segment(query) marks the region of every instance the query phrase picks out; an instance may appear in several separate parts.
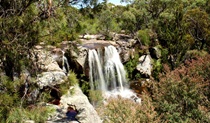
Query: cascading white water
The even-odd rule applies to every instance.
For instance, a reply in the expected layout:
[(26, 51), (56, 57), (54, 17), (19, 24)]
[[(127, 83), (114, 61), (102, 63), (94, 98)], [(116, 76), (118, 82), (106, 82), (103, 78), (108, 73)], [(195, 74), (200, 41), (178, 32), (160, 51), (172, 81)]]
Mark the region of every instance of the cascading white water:
[(104, 52), (102, 49), (98, 49), (97, 51), (94, 49), (89, 50), (88, 56), (89, 66), (89, 74), (91, 89), (94, 90), (99, 90), (103, 92), (103, 95), (105, 98), (114, 97), (120, 96), (126, 98), (135, 99), (136, 102), (140, 102), (140, 98), (138, 98), (134, 92), (129, 89), (125, 87), (127, 82), (126, 77), (126, 73), (122, 64), (118, 53), (115, 47), (110, 45), (104, 48)]
[(115, 47), (110, 45), (111, 46), (105, 47), (105, 49), (103, 53), (101, 50), (96, 51), (95, 49), (89, 50), (89, 58), (88, 56), (89, 64), (89, 71), (91, 86), (92, 89), (95, 90), (108, 91), (113, 90), (117, 88), (123, 90), (124, 86), (126, 83), (125, 71), (122, 63), (121, 62), (119, 55)]
[(111, 88), (114, 89), (116, 89), (118, 87), (122, 90), (123, 90), (125, 83), (126, 85), (126, 81), (125, 74), (126, 74), (122, 63), (121, 62), (119, 55), (115, 47), (113, 46), (107, 46), (109, 47), (105, 47), (105, 54), (104, 58), (105, 57), (104, 61), (105, 61), (104, 67), (105, 73), (105, 79), (108, 85), (112, 84), (111, 85)]
[(104, 82), (104, 77), (102, 69), (102, 67), (99, 55), (98, 55), (96, 50), (92, 49), (94, 50), (89, 50), (88, 60), (89, 62), (89, 73), (90, 81), (91, 89), (94, 90), (99, 90), (106, 91), (105, 80)]

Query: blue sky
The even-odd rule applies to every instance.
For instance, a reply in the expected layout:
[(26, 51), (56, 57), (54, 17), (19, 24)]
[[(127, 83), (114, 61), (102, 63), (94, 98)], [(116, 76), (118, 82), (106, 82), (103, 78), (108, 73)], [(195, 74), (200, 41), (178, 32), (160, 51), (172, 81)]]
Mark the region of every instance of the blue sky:
[(119, 2), (122, 0), (109, 0), (107, 1), (116, 5), (127, 5), (124, 3)]

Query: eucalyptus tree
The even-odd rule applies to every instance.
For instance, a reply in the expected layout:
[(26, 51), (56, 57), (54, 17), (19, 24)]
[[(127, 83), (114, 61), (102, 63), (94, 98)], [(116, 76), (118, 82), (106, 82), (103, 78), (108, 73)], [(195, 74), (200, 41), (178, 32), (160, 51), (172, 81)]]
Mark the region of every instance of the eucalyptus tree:
[(203, 49), (206, 44), (210, 44), (210, 37), (209, 39), (210, 33), (210, 23), (209, 15), (204, 11), (199, 8), (195, 8), (187, 11), (184, 15), (183, 19), (184, 25), (186, 29), (186, 33), (187, 33), (192, 37), (194, 38), (195, 44), (195, 48), (197, 47), (198, 49), (203, 50)]
[(68, 2), (65, 0), (42, 0), (44, 1), (36, 0), (1, 0), (0, 3), (0, 47), (1, 45), (0, 52), (0, 62), (2, 62), (1, 68), (5, 71), (6, 75), (13, 79), (14, 73), (15, 71), (19, 75), (21, 71), (25, 67), (30, 65), (28, 60), (30, 60), (30, 53), (31, 49), (41, 41), (47, 42), (52, 44), (64, 40), (68, 40), (71, 32), (77, 27), (78, 29), (78, 21), (79, 15), (76, 9), (65, 4)]

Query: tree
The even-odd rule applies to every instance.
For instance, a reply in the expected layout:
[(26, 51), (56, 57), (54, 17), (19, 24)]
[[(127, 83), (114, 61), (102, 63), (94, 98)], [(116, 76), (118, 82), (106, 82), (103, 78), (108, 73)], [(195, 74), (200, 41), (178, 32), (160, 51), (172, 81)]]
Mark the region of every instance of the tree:
[(64, 40), (72, 39), (72, 34), (75, 38), (76, 32), (81, 31), (78, 23), (79, 21), (78, 11), (69, 6), (64, 5), (65, 1), (61, 1), (53, 0), (55, 1), (48, 0), (50, 1), (26, 0), (15, 0), (17, 1), (9, 0), (2, 0), (0, 8), (0, 44), (2, 47), (0, 50), (0, 60), (3, 64), (2, 68), (5, 72), (12, 80), (16, 72), (18, 76), (22, 69), (26, 69), (26, 67), (29, 67), (30, 53), (32, 53), (32, 48), (40, 42), (45, 42), (48, 44), (55, 44)]
[(18, 0), (16, 2), (8, 1), (1, 1), (2, 7), (1, 5), (0, 20), (0, 44), (2, 47), (0, 50), (0, 55), (1, 55), (0, 59), (3, 63), (3, 68), (5, 71), (6, 75), (10, 77), (12, 80), (15, 70), (18, 74), (19, 73), (22, 65), (25, 64), (29, 50), (36, 44), (38, 43), (40, 30), (39, 19), (42, 15), (39, 15), (38, 8), (36, 8), (35, 3), (37, 1), (31, 0), (24, 1)]
[(210, 42), (210, 39), (208, 38), (210, 35), (210, 25), (209, 20), (210, 22), (209, 15), (205, 12), (198, 8), (193, 8), (195, 9), (191, 9), (186, 12), (183, 18), (184, 24), (186, 31), (186, 33), (190, 34), (194, 39), (197, 46), (194, 47), (198, 47), (198, 49), (202, 50), (207, 43)]
[(130, 31), (133, 35), (135, 33), (136, 29), (135, 24), (136, 26), (136, 18), (134, 14), (130, 11), (124, 11), (122, 14), (122, 19), (121, 17), (123, 24), (122, 25), (122, 29), (123, 29)]

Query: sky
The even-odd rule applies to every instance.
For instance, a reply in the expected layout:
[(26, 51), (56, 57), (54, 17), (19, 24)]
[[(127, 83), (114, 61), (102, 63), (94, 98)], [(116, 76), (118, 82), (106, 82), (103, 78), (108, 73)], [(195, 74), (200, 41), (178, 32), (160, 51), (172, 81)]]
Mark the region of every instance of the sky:
[(107, 1), (116, 5), (127, 5), (124, 3), (119, 2), (122, 0), (109, 0)]
[[(122, 5), (126, 6), (126, 3), (125, 2), (121, 3), (120, 1), (122, 0), (108, 0), (108, 3), (112, 3), (116, 5)], [(72, 5), (77, 8), (81, 8), (82, 7), (78, 4), (76, 5)], [(102, 2), (102, 0), (97, 0), (100, 2)]]

